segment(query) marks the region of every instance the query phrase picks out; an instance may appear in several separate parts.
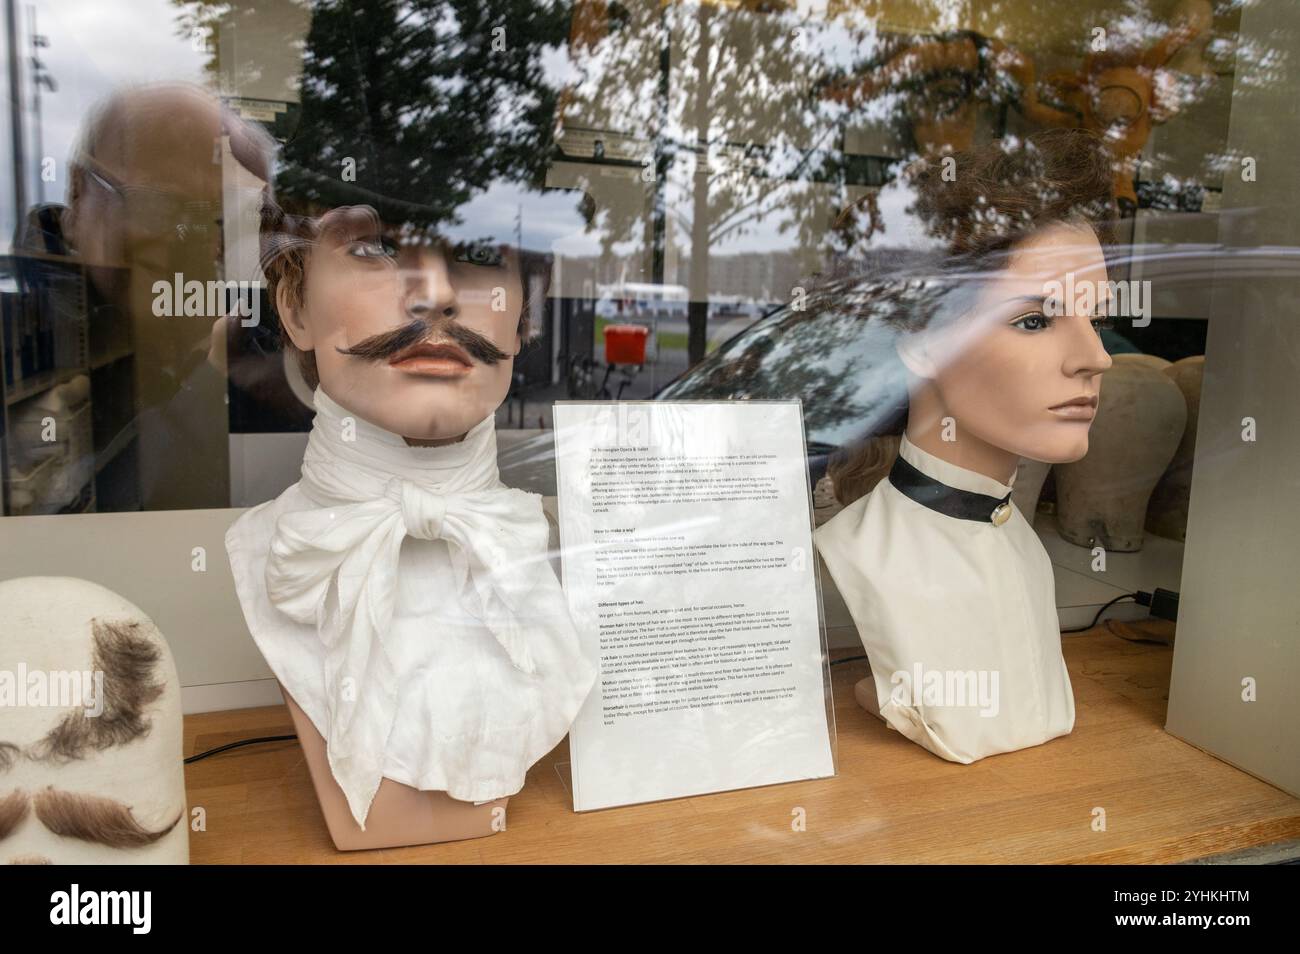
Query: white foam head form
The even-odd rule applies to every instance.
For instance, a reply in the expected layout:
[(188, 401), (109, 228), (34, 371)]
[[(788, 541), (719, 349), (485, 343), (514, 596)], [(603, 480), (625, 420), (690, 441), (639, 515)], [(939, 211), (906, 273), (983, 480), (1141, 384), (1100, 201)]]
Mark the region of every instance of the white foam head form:
[[(121, 803), (142, 832), (130, 846), (53, 833), (39, 817), (34, 800), (21, 823), (0, 842), (0, 863), (47, 860), (57, 864), (188, 864), (189, 829), (183, 764), (181, 694), (175, 663), (163, 635), (137, 606), (98, 584), (67, 577), (26, 577), (0, 582), (0, 681), (10, 679), (9, 687), (0, 686), (0, 743), (9, 757), (0, 760), (0, 804), (19, 790), (34, 799), (47, 789)], [(105, 736), (99, 728), (82, 734), (93, 743), (75, 747), (63, 757), (38, 757), (42, 740), (81, 708), (85, 719), (97, 718), (93, 684), (86, 686), (83, 675), (96, 670), (96, 632), (125, 633), (130, 655), (142, 661), (140, 682), (126, 679), (119, 666), (104, 667), (102, 700), (113, 712), (116, 685), (153, 686), (142, 693), (147, 700), (139, 706), (139, 730), (123, 741), (96, 746)], [(67, 700), (70, 681), (86, 691), (77, 705), (49, 704)], [(43, 683), (48, 689), (43, 702), (36, 689)], [(25, 685), (15, 684), (19, 673), (26, 674)]]

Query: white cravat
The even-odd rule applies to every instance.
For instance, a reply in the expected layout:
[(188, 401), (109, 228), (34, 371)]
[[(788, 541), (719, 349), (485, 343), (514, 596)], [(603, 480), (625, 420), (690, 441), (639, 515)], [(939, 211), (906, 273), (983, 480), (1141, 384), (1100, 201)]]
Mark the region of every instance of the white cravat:
[(470, 429), (461, 442), (437, 447), (409, 447), (402, 438), (352, 415), (318, 388), (315, 395), (316, 416), (303, 463), (300, 489), (318, 508), (285, 513), (276, 524), (265, 576), (267, 596), (275, 607), (297, 622), (314, 625), (324, 645), (324, 683), (329, 764), (359, 822), (363, 821), (382, 777), (385, 747), (395, 718), (399, 677), (384, 646), (396, 605), (399, 554), (404, 537), (446, 541), (461, 606), (483, 622), (521, 672), (536, 672), (524, 630), (516, 619), (536, 585), (551, 572), (546, 560), (549, 531), (539, 496), (502, 486), (497, 469), (494, 418), (490, 415)]

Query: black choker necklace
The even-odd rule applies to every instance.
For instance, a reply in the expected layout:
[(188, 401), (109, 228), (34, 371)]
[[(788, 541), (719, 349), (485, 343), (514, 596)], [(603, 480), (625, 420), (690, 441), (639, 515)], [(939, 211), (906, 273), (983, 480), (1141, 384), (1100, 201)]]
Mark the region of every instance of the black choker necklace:
[(1001, 526), (1011, 517), (1010, 493), (1001, 498), (951, 487), (923, 473), (900, 455), (895, 461), (888, 478), (891, 484), (909, 498), (932, 510), (952, 517)]

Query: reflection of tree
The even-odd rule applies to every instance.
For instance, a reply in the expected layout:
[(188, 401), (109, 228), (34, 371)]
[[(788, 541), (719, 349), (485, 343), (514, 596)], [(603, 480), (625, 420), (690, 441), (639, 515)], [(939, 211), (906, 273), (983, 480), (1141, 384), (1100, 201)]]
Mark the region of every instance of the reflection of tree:
[(912, 137), (920, 151), (929, 154), (970, 149), (976, 128), (977, 108), (997, 108), (1014, 101), (1019, 93), (1019, 74), (1025, 67), (1024, 55), (1001, 41), (968, 30), (932, 37), (918, 39), (869, 72), (831, 81), (822, 92), (825, 97), (851, 106), (895, 93), (910, 125)]
[[(1276, 44), (1260, 42), (1259, 37), (1241, 38), (1236, 37), (1241, 8), (1246, 5), (1240, 0), (1232, 0), (1224, 5), (1236, 14), (1228, 26), (1218, 30), (1209, 44), (1210, 51), (1218, 47), (1216, 59), (1221, 63), (1226, 59), (1233, 63), (1231, 73), (1217, 82), (1231, 84), (1231, 110), (1242, 115), (1256, 115), (1272, 106), (1261, 106), (1261, 102), (1272, 104), (1272, 91), (1281, 88), (1295, 88), (1295, 72), (1294, 59), (1286, 48), (1291, 38), (1279, 38), (1282, 42)], [(1222, 149), (1210, 151), (1204, 157), (1202, 168), (1195, 180), (1189, 183), (1173, 180), (1166, 184), (1173, 190), (1205, 182), (1218, 184), (1225, 175), (1241, 175), (1243, 154), (1239, 150), (1230, 148), (1225, 141)], [(1154, 166), (1158, 169), (1165, 156), (1158, 154), (1152, 157)], [(1225, 50), (1231, 50), (1231, 57), (1225, 56)], [(1222, 125), (1226, 133), (1227, 122)]]
[[(179, 10), (176, 21), (177, 32), (184, 40), (210, 52), (204, 71), (212, 87), (224, 94), (236, 94), (256, 83), (264, 95), (275, 97), (266, 87), (262, 59), (282, 56), (301, 47), (305, 26), (309, 19), (312, 0), (170, 0)], [(291, 82), (278, 91), (286, 98), (291, 94)], [(223, 49), (230, 55), (224, 59), (221, 54)]]
[[(1135, 209), (1137, 201), (1134, 182), (1140, 151), (1145, 147), (1154, 125), (1187, 104), (1160, 97), (1161, 87), (1157, 76), (1174, 54), (1184, 49), (1209, 27), (1205, 24), (1182, 20), (1162, 29), (1153, 42), (1124, 50), (1090, 51), (1076, 74), (1058, 74), (1055, 81), (1056, 94), (1070, 109), (1056, 109), (1038, 101), (1032, 63), (1025, 62), (1026, 87), (1023, 107), (1030, 118), (1048, 125), (1085, 128), (1101, 136), (1113, 163), (1116, 198)], [(1191, 89), (1182, 92), (1190, 97)]]
[[(351, 202), (373, 189), (385, 215), (444, 220), (494, 177), (537, 178), (551, 157), (551, 120), (556, 98), (540, 67), (548, 46), (568, 41), (572, 71), (563, 118), (565, 126), (624, 133), (641, 149), (631, 164), (647, 160), (646, 208), (603, 207), (597, 224), (606, 249), (662, 246), (672, 222), (679, 223), (690, 238), (691, 359), (703, 356), (711, 253), (764, 227), (789, 237), (789, 246), (804, 251), (822, 247), (840, 206), (847, 173), (839, 147), (846, 111), (809, 95), (816, 80), (846, 66), (852, 74), (887, 62), (918, 35), (968, 29), (1003, 39), (1039, 58), (1081, 64), (1092, 27), (1105, 27), (1112, 38), (1144, 49), (1168, 34), (1168, 2), (1120, 0), (1063, 6), (1060, 16), (1026, 15), (1022, 2), (946, 0), (833, 0), (827, 23), (808, 22), (783, 2), (649, 0), (577, 0), (575, 6), (543, 0), (354, 0), (323, 0), (310, 6), (313, 16), (304, 54), (303, 111), (282, 183), (323, 204)], [(247, 34), (258, 30), (274, 0), (232, 0), (228, 3), (175, 1), (192, 22), (215, 27), (232, 22)], [(1238, 51), (1239, 82), (1280, 83), (1291, 68), (1281, 51), (1244, 45)], [(887, 217), (868, 201), (846, 220), (846, 233), (883, 232)], [(1219, 0), (1217, 30), (1228, 31), (1239, 0)], [(345, 156), (356, 160), (356, 183), (343, 183), (339, 170)], [(860, 107), (878, 121), (890, 95)], [(505, 49), (492, 50), (492, 27), (505, 27)], [(1235, 160), (1218, 153), (1206, 163), (1235, 167)], [(286, 48), (303, 38), (285, 36)]]
[[(456, 210), (498, 178), (540, 184), (550, 152), (556, 93), (543, 76), (542, 55), (565, 41), (570, 12), (565, 5), (531, 0), (325, 0), (312, 4), (311, 24), (303, 50), (300, 120), (284, 151), (278, 189), (315, 205), (328, 207), (361, 202), (374, 206), (385, 221), (428, 225), (456, 222)], [(230, 4), (185, 4), (198, 23), (232, 15)]]
[[(1230, 45), (1245, 0), (1212, 0), (1198, 0), (1097, 0), (1087, 3), (1062, 5), (1028, 17), (1020, 0), (990, 0), (976, 4), (955, 0), (914, 0), (902, 7), (891, 0), (831, 0), (827, 14), (861, 41), (847, 75), (859, 76), (882, 72), (892, 63), (903, 64), (895, 45), (902, 40), (908, 46), (957, 31), (972, 30), (1015, 46), (1001, 64), (1022, 93), (1014, 107), (1030, 124), (1090, 128), (1115, 139), (1121, 175), (1131, 177), (1132, 142), (1146, 138), (1137, 127), (1149, 121), (1160, 122), (1200, 100), (1215, 80), (1201, 57), (1207, 46), (1225, 75), (1231, 73), (1224, 51)], [(906, 97), (892, 87), (852, 112), (852, 118), (881, 118), (908, 105)], [(1261, 50), (1244, 46), (1238, 50), (1238, 77), (1245, 76), (1244, 59), (1279, 64), (1286, 58), (1279, 49)], [(1119, 75), (1120, 84), (1103, 74), (1125, 65), (1147, 74), (1156, 86), (1145, 92), (1146, 78)], [(1124, 113), (1127, 102), (1138, 95), (1145, 99), (1148, 107), (1135, 124)], [(1201, 181), (1216, 181), (1215, 168), (1225, 164), (1217, 149), (1207, 157)], [(943, 70), (914, 70), (941, 82)], [(1118, 113), (1119, 122), (1111, 126), (1106, 112)], [(1151, 156), (1151, 164), (1159, 170), (1163, 156)], [(1194, 65), (1193, 77), (1181, 71)], [(1118, 89), (1125, 81), (1133, 93)]]
[[(952, 132), (946, 99), (931, 103), (954, 73), (982, 76), (973, 94), (988, 109), (999, 109), (1029, 87), (1020, 108), (1031, 121), (1087, 126), (1084, 118), (1056, 111), (1033, 95), (1033, 62), (1021, 49), (1073, 58), (1083, 55), (1093, 27), (1109, 28), (1112, 43), (1160, 49), (1162, 61), (1188, 38), (1152, 13), (1150, 0), (1122, 0), (1070, 12), (1071, 26), (1063, 29), (1054, 17), (1025, 17), (1020, 6), (994, 0), (977, 5), (951, 0), (919, 0), (909, 5), (916, 33), (884, 33), (880, 24), (890, 5), (872, 0), (832, 4), (829, 24), (803, 21), (788, 3), (709, 0), (617, 3), (578, 0), (569, 50), (584, 78), (566, 93), (565, 124), (622, 134), (645, 149), (642, 159), (655, 179), (648, 209), (604, 209), (601, 219), (607, 250), (620, 243), (671, 244), (673, 223), (681, 223), (690, 240), (690, 356), (693, 363), (703, 355), (709, 284), (709, 253), (759, 228), (790, 236), (792, 245), (806, 252), (837, 241), (825, 232), (847, 197), (829, 183), (845, 184), (848, 174), (839, 136), (845, 119), (881, 121), (912, 102), (895, 88), (902, 72), (912, 76), (925, 103), (943, 115), (933, 122), (944, 139)], [(849, 110), (809, 95), (817, 81), (832, 74), (849, 38), (849, 75), (885, 70), (878, 89), (862, 87), (868, 102), (855, 102)], [(859, 238), (884, 231), (885, 221), (868, 201), (845, 216), (841, 230)], [(975, 132), (974, 112), (958, 117), (966, 134)], [(945, 53), (917, 62), (907, 59), (919, 49)], [(674, 281), (657, 269), (655, 280)], [(669, 222), (655, 234), (654, 220)]]
[[(824, 208), (826, 188), (816, 181), (837, 177), (835, 126), (828, 114), (818, 112), (807, 95), (811, 27), (785, 3), (741, 3), (728, 7), (706, 2), (669, 4), (657, 12), (653, 3), (632, 4), (620, 29), (592, 29), (590, 11), (582, 15), (583, 29), (572, 44), (584, 73), (564, 117), (565, 124), (618, 132), (647, 144), (646, 167), (656, 178), (650, 218), (665, 219), (670, 212), (691, 236), (689, 350), (692, 363), (704, 355), (709, 283), (709, 251), (752, 232), (767, 219), (776, 222), (779, 234), (795, 230), (799, 246), (815, 246), (836, 210)], [(610, 209), (602, 219), (607, 245), (637, 240), (647, 229), (642, 211)], [(624, 83), (629, 71), (638, 81)], [(655, 66), (662, 70), (653, 84)]]

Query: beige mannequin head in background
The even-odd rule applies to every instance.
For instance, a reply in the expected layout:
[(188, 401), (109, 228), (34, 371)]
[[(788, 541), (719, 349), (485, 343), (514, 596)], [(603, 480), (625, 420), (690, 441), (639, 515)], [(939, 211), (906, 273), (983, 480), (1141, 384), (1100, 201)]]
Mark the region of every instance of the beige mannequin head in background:
[(1188, 410), (1183, 394), (1173, 378), (1148, 355), (1116, 354), (1107, 392), (1097, 412), (1101, 423), (1089, 455), (1055, 470), (1058, 521), (1061, 537), (1082, 547), (1102, 546), (1111, 551), (1130, 552), (1143, 548), (1146, 516), (1152, 492), (1169, 464), (1183, 436)]

